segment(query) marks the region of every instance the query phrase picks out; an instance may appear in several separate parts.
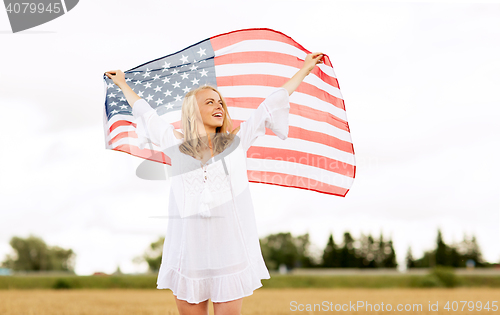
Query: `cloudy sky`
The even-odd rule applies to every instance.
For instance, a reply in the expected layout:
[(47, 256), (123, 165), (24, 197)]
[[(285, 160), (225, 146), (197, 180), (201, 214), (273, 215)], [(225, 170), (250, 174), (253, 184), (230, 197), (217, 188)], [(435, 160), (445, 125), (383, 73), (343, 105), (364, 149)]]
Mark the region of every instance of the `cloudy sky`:
[(435, 2), (275, 1), (191, 1), (189, 6), (179, 1), (82, 1), (64, 16), (30, 30), (12, 35), (6, 11), (0, 12), (0, 102), (2, 119), (0, 145), (0, 261), (11, 251), (9, 241), (12, 236), (40, 235), (48, 244), (74, 249), (77, 253), (76, 272), (83, 275), (97, 271), (112, 272), (119, 266), (123, 272), (143, 272), (148, 265), (131, 263), (133, 258), (142, 254), (149, 244), (165, 234), (167, 221), (157, 217), (166, 215), (169, 186), (168, 181), (148, 181), (135, 177), (135, 170), (142, 160), (122, 152), (105, 150), (102, 116), (103, 104), (102, 72), (116, 69), (127, 70), (148, 61), (177, 51), (206, 38), (233, 30), (258, 27), (270, 28), (285, 33), (311, 51), (323, 51), (331, 58), (345, 102), (356, 157), (357, 171), (353, 186), (345, 198), (297, 189), (250, 183), (260, 237), (273, 233), (291, 231), (295, 236), (309, 232), (316, 248), (324, 248), (330, 232), (338, 244), (345, 230), (357, 237), (364, 233), (393, 239), (399, 263), (403, 265), (406, 251), (410, 245), (416, 258), (434, 247), (437, 229), (441, 227), (446, 243), (460, 242), (465, 235), (475, 235), (486, 260), (500, 262), (500, 193), (499, 172), (500, 146), (498, 122), (500, 118), (500, 3)]

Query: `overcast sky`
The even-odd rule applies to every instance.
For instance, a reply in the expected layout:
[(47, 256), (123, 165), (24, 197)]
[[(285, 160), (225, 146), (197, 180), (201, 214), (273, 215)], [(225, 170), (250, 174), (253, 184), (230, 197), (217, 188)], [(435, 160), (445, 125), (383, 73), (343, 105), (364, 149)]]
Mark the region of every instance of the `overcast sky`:
[(356, 239), (362, 233), (393, 238), (399, 264), (403, 264), (407, 248), (411, 246), (415, 258), (434, 247), (438, 226), (442, 229), (445, 243), (460, 242), (465, 234), (475, 235), (486, 260), (500, 262), (500, 167), (499, 121), (500, 117), (500, 3), (479, 4), (447, 2), (264, 1), (197, 2), (165, 1), (82, 1), (66, 15), (30, 30), (12, 35), (6, 12), (0, 12), (0, 102), (2, 119), (0, 145), (0, 261), (11, 251), (9, 241), (12, 236), (26, 237), (31, 233), (41, 237), (49, 244), (73, 249), (77, 253), (76, 272), (83, 275), (97, 271), (112, 272), (119, 266), (123, 272), (143, 272), (148, 266), (133, 264), (131, 259), (142, 254), (149, 244), (165, 234), (167, 220), (154, 217), (167, 214), (169, 183), (165, 181), (148, 181), (135, 177), (135, 170), (142, 160), (125, 153), (105, 149), (102, 115), (104, 105), (102, 75), (105, 71), (117, 69), (126, 70), (174, 52), (212, 36), (234, 30), (258, 27), (270, 28), (287, 34), (307, 49), (326, 53), (332, 61), (344, 99), (356, 157), (357, 171), (353, 186), (345, 198), (297, 189), (250, 183), (260, 235), (291, 231), (295, 236), (309, 232), (316, 248), (324, 248), (330, 232), (340, 244), (344, 231), (350, 231)]

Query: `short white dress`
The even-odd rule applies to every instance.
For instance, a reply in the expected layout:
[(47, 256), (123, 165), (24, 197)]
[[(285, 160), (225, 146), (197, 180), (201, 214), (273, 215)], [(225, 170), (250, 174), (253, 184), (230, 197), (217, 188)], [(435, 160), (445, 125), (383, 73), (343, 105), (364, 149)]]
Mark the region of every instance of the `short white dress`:
[(261, 279), (270, 279), (260, 248), (253, 205), (249, 187), (246, 162), (248, 149), (259, 136), (265, 135), (265, 127), (270, 128), (281, 140), (288, 137), (290, 105), (288, 91), (283, 88), (278, 88), (265, 99), (246, 121), (242, 122), (235, 141), (223, 152), (213, 157), (203, 165), (201, 161), (179, 151), (179, 146), (184, 139), (177, 139), (174, 134), (174, 126), (158, 116), (155, 110), (143, 99), (136, 101), (132, 109), (141, 150), (149, 139), (171, 158), (171, 166), (169, 172), (171, 183), (169, 199), (167, 229), (157, 284), (157, 289), (170, 289), (177, 298), (192, 303), (198, 303), (210, 299), (214, 302), (225, 302), (252, 295), (254, 290), (262, 286)]

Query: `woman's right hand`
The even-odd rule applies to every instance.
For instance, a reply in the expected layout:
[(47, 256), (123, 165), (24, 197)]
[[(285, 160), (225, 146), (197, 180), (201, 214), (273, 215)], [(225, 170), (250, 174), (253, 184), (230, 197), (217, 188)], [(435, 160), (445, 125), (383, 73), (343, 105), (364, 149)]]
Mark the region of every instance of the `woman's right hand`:
[(124, 73), (120, 70), (111, 70), (113, 71), (109, 71), (105, 72), (105, 74), (108, 78), (112, 79), (115, 84), (120, 87), (123, 85), (126, 85), (126, 82)]

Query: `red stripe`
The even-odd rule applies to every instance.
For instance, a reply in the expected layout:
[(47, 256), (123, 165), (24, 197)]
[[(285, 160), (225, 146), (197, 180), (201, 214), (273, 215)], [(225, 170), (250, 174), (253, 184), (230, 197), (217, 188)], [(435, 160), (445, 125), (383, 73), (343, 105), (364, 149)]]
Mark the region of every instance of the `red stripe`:
[[(302, 105), (290, 102), (290, 114), (298, 115), (299, 116), (320, 122), (325, 122), (335, 127), (345, 131), (349, 132), (349, 127), (347, 122), (337, 117), (330, 113), (315, 109)], [(229, 107), (235, 107), (242, 108), (255, 109), (261, 104), (264, 99), (262, 98), (255, 98), (249, 97), (247, 98), (224, 98), (224, 99)], [(239, 121), (233, 119), (233, 126), (236, 122), (239, 126)]]
[(327, 193), (344, 197), (348, 191), (348, 189), (332, 185), (327, 184), (319, 181), (304, 177), (287, 174), (280, 173), (276, 172), (247, 170), (248, 177), (250, 182), (270, 184), (287, 187), (291, 187), (315, 191), (323, 193)]
[[(333, 136), (320, 132), (307, 130), (299, 127), (293, 126), (289, 126), (288, 138), (292, 138), (299, 139), (315, 143), (323, 144), (330, 147), (349, 153), (354, 154), (353, 146), (351, 142), (341, 140)], [(237, 128), (241, 124), (242, 120), (233, 120), (233, 128)], [(275, 135), (270, 129), (266, 128), (266, 135)]]
[[(230, 64), (255, 63), (271, 63), (284, 65), (293, 67), (300, 69), (303, 65), (304, 60), (303, 60), (291, 55), (274, 52), (254, 51), (256, 52), (237, 52), (215, 57), (214, 62), (215, 66)], [(338, 88), (338, 82), (336, 78), (330, 76), (322, 71), (319, 67), (315, 67), (311, 72), (327, 83)]]
[[(117, 127), (127, 126), (127, 127), (131, 125), (135, 128), (136, 126), (137, 125), (129, 121), (125, 120), (118, 120), (112, 124), (111, 125), (109, 128), (110, 133), (111, 132), (115, 130), (113, 129), (119, 128)], [(109, 124), (109, 121), (108, 122)]]
[[(231, 86), (252, 85), (261, 86), (280, 87), (287, 82), (291, 78), (270, 75), (256, 74), (252, 74), (248, 75), (240, 75), (217, 77), (217, 87)], [(345, 111), (344, 103), (342, 99), (331, 95), (325, 91), (311, 84), (302, 81), (295, 91), (301, 93), (307, 94), (316, 97)]]
[[(265, 28), (253, 28), (251, 29), (247, 29), (234, 31), (218, 35), (210, 38), (213, 50), (216, 51), (222, 48), (247, 40), (270, 40), (282, 42), (288, 44), (297, 48), (303, 51), (308, 54), (312, 53), (290, 37), (280, 32), (271, 29)], [(323, 59), (325, 64), (332, 67), (329, 57), (325, 54)]]
[(272, 148), (255, 146), (251, 146), (247, 152), (247, 158), (268, 160), (270, 159), (295, 163), (316, 167), (342, 175), (349, 177), (354, 177), (354, 167), (353, 165), (323, 156), (299, 151), (284, 149)]

